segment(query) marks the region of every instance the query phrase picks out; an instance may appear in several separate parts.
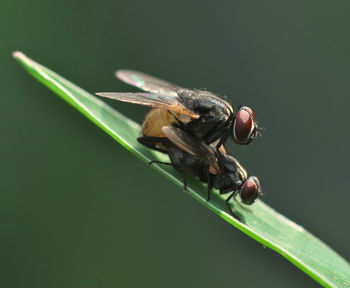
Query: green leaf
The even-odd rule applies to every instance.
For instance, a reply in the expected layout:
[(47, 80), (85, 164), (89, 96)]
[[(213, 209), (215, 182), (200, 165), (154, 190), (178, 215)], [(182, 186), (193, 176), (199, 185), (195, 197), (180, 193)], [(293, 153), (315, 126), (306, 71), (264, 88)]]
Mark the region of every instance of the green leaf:
[[(244, 220), (245, 225), (229, 215), (222, 197), (215, 191), (211, 202), (206, 201), (206, 189), (203, 184), (193, 179), (189, 184), (188, 194), (218, 215), (233, 226), (237, 228), (265, 246), (279, 253), (321, 284), (327, 287), (350, 287), (350, 266), (342, 257), (302, 227), (289, 220), (259, 200), (251, 206), (243, 206), (237, 201), (234, 205), (237, 212)], [(169, 161), (166, 155), (149, 150), (138, 143), (136, 139), (140, 134), (140, 126), (114, 110), (104, 102), (48, 69), (30, 59), (20, 52), (13, 53), (15, 59), (21, 63), (28, 72), (70, 104), (131, 152), (146, 162), (152, 160)], [(152, 167), (178, 185), (183, 187), (181, 175), (171, 167), (152, 165)]]

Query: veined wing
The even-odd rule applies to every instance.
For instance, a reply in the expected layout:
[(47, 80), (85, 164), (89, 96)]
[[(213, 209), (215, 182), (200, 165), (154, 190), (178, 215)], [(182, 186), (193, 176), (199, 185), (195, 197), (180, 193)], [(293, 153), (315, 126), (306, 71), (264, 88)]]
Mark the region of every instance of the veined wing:
[(119, 79), (124, 82), (128, 84), (139, 88), (142, 90), (153, 93), (171, 95), (175, 95), (177, 90), (181, 89), (181, 87), (171, 83), (146, 74), (141, 72), (130, 70), (118, 70), (115, 75)]
[(169, 126), (163, 126), (162, 131), (169, 140), (175, 145), (182, 150), (188, 153), (193, 156), (198, 157), (200, 160), (219, 171), (220, 171), (219, 165), (215, 148), (203, 142), (198, 140), (187, 133), (178, 128), (173, 127)]
[(169, 95), (150, 93), (128, 93), (103, 92), (99, 93), (94, 93), (99, 96), (112, 99), (124, 102), (127, 102), (141, 105), (150, 107), (154, 107), (161, 108), (174, 111), (191, 117), (192, 118), (198, 118), (201, 116), (187, 108), (179, 102), (177, 94), (173, 95)]

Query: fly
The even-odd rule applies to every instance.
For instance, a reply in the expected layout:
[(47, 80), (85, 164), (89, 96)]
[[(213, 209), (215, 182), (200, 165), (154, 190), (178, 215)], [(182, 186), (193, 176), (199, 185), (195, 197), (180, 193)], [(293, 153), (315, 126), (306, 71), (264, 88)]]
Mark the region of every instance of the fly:
[[(156, 146), (158, 150), (168, 154), (171, 161), (171, 163), (156, 161), (150, 163), (156, 163), (172, 165), (182, 173), (197, 177), (201, 181), (207, 183), (208, 193), (207, 199), (209, 202), (212, 189), (214, 188), (219, 189), (220, 194), (230, 194), (225, 201), (231, 214), (235, 217), (239, 219), (235, 213), (229, 202), (231, 199), (239, 194), (243, 204), (250, 205), (261, 195), (261, 186), (257, 176), (249, 176), (247, 172), (237, 159), (228, 154), (224, 146), (222, 146), (218, 149), (199, 141), (195, 138), (176, 127), (165, 126), (161, 129), (167, 138), (146, 138), (146, 140), (141, 137), (139, 139), (140, 142), (148, 141), (149, 146)], [(184, 190), (186, 190), (186, 181), (184, 177)]]
[(116, 77), (126, 83), (145, 91), (147, 93), (139, 93), (107, 92), (95, 93), (99, 96), (115, 100), (137, 104), (153, 108), (147, 115), (143, 125), (143, 132), (144, 136), (166, 138), (161, 127), (168, 126), (177, 126), (182, 130), (192, 135), (200, 141), (204, 141), (207, 144), (211, 144), (219, 148), (227, 139), (231, 135), (235, 142), (242, 145), (248, 144), (260, 134), (260, 130), (257, 123), (253, 110), (246, 106), (242, 106), (236, 112), (232, 105), (215, 94), (211, 92), (203, 90), (195, 90), (187, 89), (171, 83), (140, 72), (129, 70), (120, 70), (116, 72)]

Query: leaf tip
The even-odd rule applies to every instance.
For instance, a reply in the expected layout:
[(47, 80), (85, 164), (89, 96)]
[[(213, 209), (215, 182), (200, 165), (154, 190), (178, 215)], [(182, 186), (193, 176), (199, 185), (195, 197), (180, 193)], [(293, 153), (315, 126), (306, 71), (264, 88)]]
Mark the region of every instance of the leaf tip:
[(20, 51), (15, 51), (12, 53), (12, 57), (16, 59), (25, 58), (26, 56)]

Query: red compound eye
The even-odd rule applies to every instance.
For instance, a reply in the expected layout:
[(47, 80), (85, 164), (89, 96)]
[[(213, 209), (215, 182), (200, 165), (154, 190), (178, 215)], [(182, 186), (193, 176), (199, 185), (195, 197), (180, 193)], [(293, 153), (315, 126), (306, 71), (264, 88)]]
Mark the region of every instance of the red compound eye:
[(235, 119), (233, 129), (233, 134), (235, 142), (239, 144), (248, 144), (252, 139), (252, 137), (251, 137), (255, 127), (255, 121), (254, 123), (255, 116), (253, 112), (249, 107), (243, 106), (237, 113)]
[(257, 177), (253, 176), (250, 176), (242, 186), (240, 193), (241, 198), (243, 203), (247, 205), (249, 205), (253, 204), (257, 197), (259, 196), (261, 188), (260, 183)]
[(250, 114), (254, 121), (256, 120), (255, 115), (253, 111), (250, 107), (246, 106), (242, 106), (240, 109), (240, 110), (244, 110), (248, 112)]

